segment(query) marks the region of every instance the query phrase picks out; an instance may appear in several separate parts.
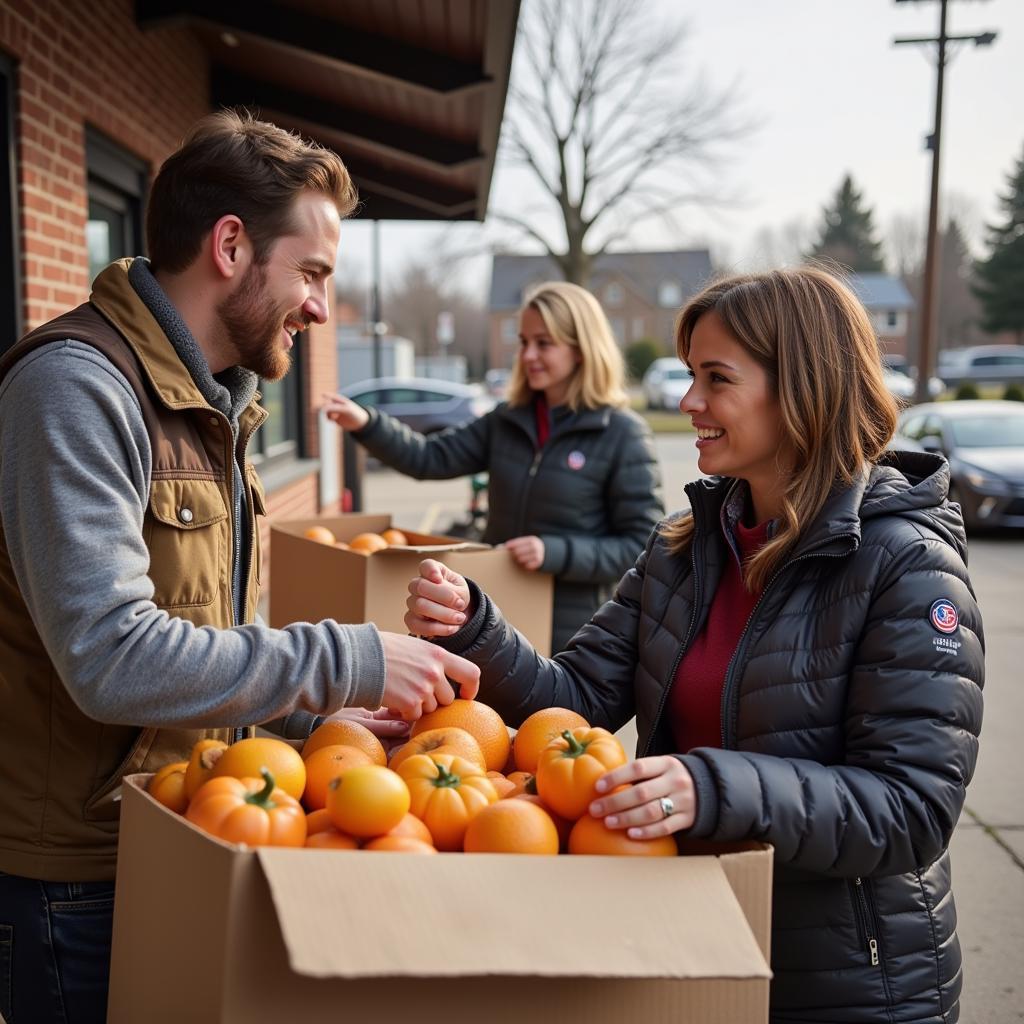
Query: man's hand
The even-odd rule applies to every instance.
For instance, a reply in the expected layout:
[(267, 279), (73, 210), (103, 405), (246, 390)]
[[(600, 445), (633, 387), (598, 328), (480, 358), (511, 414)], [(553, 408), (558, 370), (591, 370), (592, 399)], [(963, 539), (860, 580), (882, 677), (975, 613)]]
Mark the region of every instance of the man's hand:
[(543, 541), (539, 537), (532, 535), (528, 535), (511, 539), (504, 542), (504, 547), (508, 549), (517, 563), (523, 568), (530, 571), (538, 571), (543, 563), (545, 550)]
[(686, 767), (675, 757), (665, 755), (640, 758), (604, 774), (596, 785), (598, 792), (604, 795), (590, 804), (590, 815), (603, 818), (606, 826), (613, 829), (625, 829), (630, 838), (649, 839), (670, 834), (690, 828), (696, 816), (696, 795), (692, 777)]
[(421, 639), (382, 631), (381, 636), (385, 653), (386, 673), (383, 706), (406, 721), (413, 721), (443, 705), (450, 704), (456, 697), (448, 677), (460, 684), (460, 696), (466, 699), (474, 699), (479, 689), (479, 668), (470, 662)]
[(325, 401), (324, 408), (329, 419), (342, 428), (349, 431), (361, 430), (366, 425), (369, 419), (369, 413), (361, 406), (346, 397), (339, 394), (325, 394), (323, 397)]
[(409, 583), (405, 623), (410, 632), (419, 636), (450, 636), (459, 630), (470, 615), (470, 592), (464, 578), (436, 560), (426, 559), (419, 564), (420, 575)]

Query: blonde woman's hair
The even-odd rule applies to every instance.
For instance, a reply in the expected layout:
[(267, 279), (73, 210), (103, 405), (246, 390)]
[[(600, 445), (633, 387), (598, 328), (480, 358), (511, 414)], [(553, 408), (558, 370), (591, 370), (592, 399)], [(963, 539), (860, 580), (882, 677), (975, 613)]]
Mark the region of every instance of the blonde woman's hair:
[[(803, 267), (752, 275), (731, 276), (710, 285), (686, 305), (676, 321), (678, 357), (687, 362), (694, 329), (702, 316), (713, 310), (731, 335), (766, 371), (781, 408), (783, 442), (792, 458), (792, 471), (785, 482), (781, 515), (776, 534), (746, 565), (746, 584), (751, 591), (761, 589), (791, 550), (803, 528), (813, 520), (836, 485), (849, 484), (868, 465), (879, 461), (894, 431), (898, 408), (884, 384), (878, 341), (863, 305), (840, 280), (819, 268)], [(680, 518), (662, 530), (672, 551), (683, 551), (691, 543), (694, 527), (692, 515)]]
[[(594, 409), (604, 406), (623, 407), (629, 403), (624, 384), (625, 376), (624, 361), (602, 308), (594, 296), (582, 287), (568, 282), (548, 282), (539, 285), (526, 295), (522, 309), (533, 308), (539, 313), (552, 339), (570, 346), (580, 353), (581, 359), (567, 389), (566, 403), (574, 412), (583, 408)], [(509, 406), (528, 405), (534, 396), (518, 357), (513, 368), (509, 386)]]

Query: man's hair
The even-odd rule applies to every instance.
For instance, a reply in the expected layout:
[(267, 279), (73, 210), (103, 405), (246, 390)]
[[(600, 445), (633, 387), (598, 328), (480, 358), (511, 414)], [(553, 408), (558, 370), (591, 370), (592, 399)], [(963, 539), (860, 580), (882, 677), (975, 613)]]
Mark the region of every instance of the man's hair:
[(203, 239), (221, 217), (232, 213), (240, 218), (253, 244), (256, 264), (265, 263), (272, 243), (292, 231), (293, 201), (304, 191), (318, 192), (333, 200), (342, 219), (357, 206), (358, 194), (341, 159), (332, 151), (243, 111), (225, 110), (204, 117), (194, 125), (181, 147), (163, 163), (150, 191), (146, 223), (148, 253), (154, 269), (174, 273), (183, 271), (199, 254)]
[[(569, 282), (554, 281), (539, 284), (525, 296), (522, 309), (531, 308), (539, 313), (552, 339), (577, 350), (580, 356), (580, 361), (568, 384), (565, 404), (574, 411), (599, 408), (603, 406), (624, 407), (629, 403), (624, 384), (625, 372), (623, 359), (607, 319), (597, 299), (584, 288)], [(534, 398), (521, 362), (517, 357), (510, 380), (508, 401), (510, 406), (528, 405)]]

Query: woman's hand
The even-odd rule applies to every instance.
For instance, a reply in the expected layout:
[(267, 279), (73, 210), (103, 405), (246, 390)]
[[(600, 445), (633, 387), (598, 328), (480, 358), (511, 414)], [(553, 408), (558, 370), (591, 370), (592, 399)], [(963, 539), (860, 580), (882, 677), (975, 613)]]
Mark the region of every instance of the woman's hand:
[(470, 615), (470, 591), (464, 578), (436, 560), (426, 559), (419, 564), (420, 575), (411, 581), (408, 588), (407, 611), (404, 621), (410, 633), (421, 637), (450, 636), (459, 630)]
[(543, 542), (538, 536), (529, 535), (510, 539), (504, 542), (504, 546), (509, 550), (518, 564), (523, 568), (530, 571), (538, 570), (543, 563), (545, 550)]
[(369, 414), (364, 408), (343, 395), (337, 394), (327, 394), (323, 395), (325, 401), (324, 408), (329, 419), (333, 421), (337, 426), (349, 431), (359, 430), (366, 426), (369, 419)]
[[(589, 810), (592, 816), (603, 818), (606, 826), (615, 829), (626, 829), (630, 839), (649, 839), (674, 833), (692, 827), (696, 812), (696, 795), (691, 775), (679, 760), (670, 756), (655, 756), (637, 759), (607, 773), (595, 784), (599, 792), (608, 794), (591, 803)], [(626, 787), (614, 793), (618, 786)]]
[(332, 720), (347, 720), (363, 726), (375, 735), (381, 742), (387, 753), (407, 741), (410, 729), (410, 723), (402, 718), (398, 713), (383, 707), (374, 711), (359, 707), (341, 708), (331, 715), (324, 716), (325, 721)]

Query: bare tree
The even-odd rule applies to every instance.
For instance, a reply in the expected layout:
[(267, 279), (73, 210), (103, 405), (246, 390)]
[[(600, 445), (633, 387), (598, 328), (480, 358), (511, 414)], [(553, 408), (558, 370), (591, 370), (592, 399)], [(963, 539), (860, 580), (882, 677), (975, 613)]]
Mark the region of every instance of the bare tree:
[(686, 27), (653, 16), (651, 0), (528, 0), (521, 23), (517, 60), (503, 134), (503, 153), (512, 165), (525, 168), (540, 185), (548, 208), (553, 202), (565, 238), (553, 238), (530, 209), (496, 211), (494, 217), (525, 232), (553, 257), (567, 280), (586, 284), (593, 259), (628, 234), (634, 224), (657, 215), (670, 220), (682, 203), (720, 199), (721, 191), (700, 181), (712, 164), (716, 144), (736, 138), (744, 130), (735, 120), (732, 93), (710, 93), (697, 79), (684, 76)]

